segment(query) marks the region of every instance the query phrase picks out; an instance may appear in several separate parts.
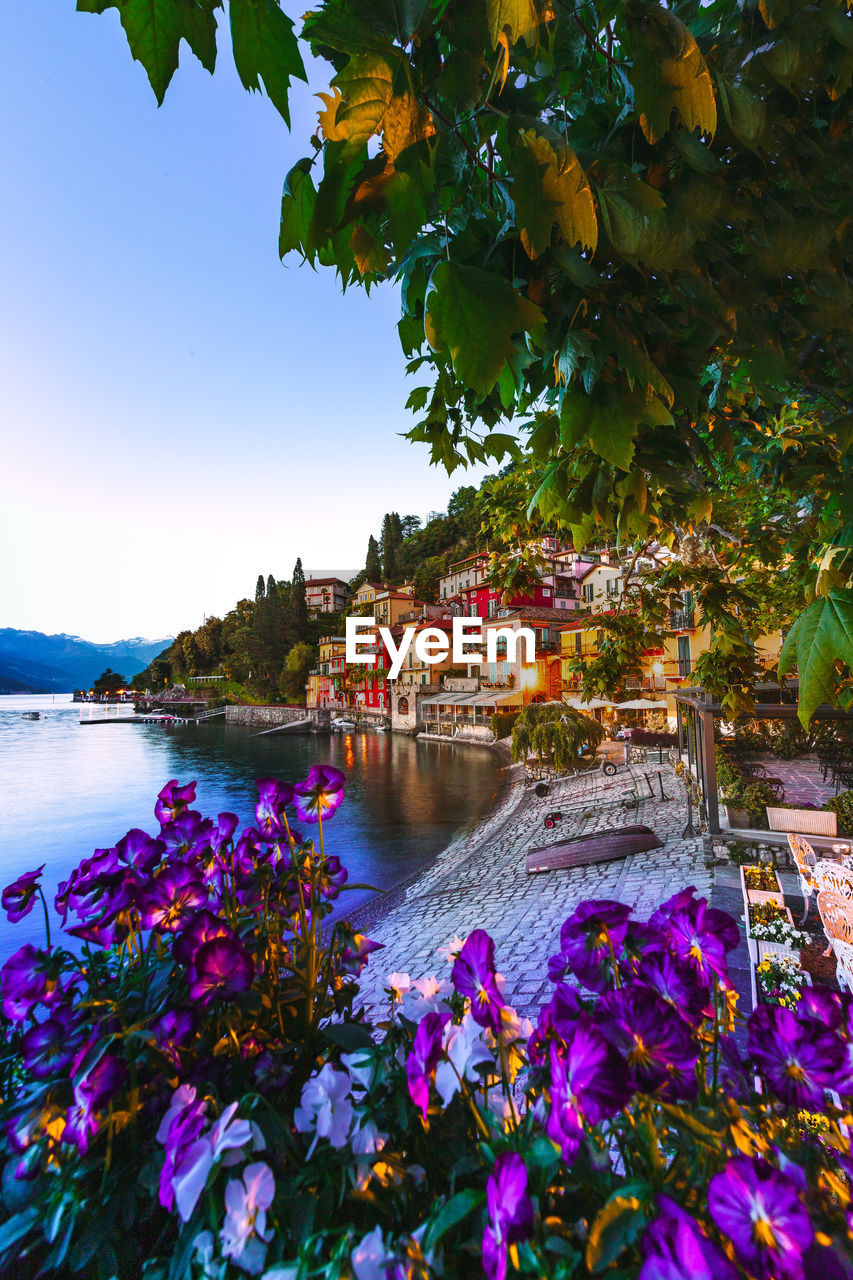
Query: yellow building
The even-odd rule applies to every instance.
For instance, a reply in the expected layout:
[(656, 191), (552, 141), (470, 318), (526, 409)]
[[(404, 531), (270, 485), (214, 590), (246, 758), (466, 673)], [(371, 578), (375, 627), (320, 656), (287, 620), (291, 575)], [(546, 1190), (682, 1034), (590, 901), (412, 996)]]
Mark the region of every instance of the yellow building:
[(372, 614), (377, 593), (386, 589), (379, 583), (364, 582), (358, 589), (352, 603), (352, 612), (368, 616)]
[(346, 704), (343, 689), (345, 673), (345, 653), (346, 643), (344, 637), (326, 636), (319, 640), (319, 654), (317, 666), (309, 671), (306, 687), (306, 705), (310, 707), (342, 707)]
[[(674, 695), (680, 688), (691, 684), (697, 658), (710, 648), (710, 627), (697, 625), (691, 592), (685, 592), (670, 610), (661, 648), (646, 651), (641, 673), (625, 682), (629, 697), (644, 695), (653, 700), (667, 699), (667, 716), (675, 723)], [(598, 629), (593, 618), (586, 616), (565, 624), (561, 629), (562, 686), (564, 696), (579, 695), (581, 687), (580, 677), (570, 669), (571, 663), (578, 658), (595, 657), (598, 652)], [(759, 638), (755, 645), (757, 662), (765, 669), (776, 664), (781, 648), (781, 632), (777, 630)]]

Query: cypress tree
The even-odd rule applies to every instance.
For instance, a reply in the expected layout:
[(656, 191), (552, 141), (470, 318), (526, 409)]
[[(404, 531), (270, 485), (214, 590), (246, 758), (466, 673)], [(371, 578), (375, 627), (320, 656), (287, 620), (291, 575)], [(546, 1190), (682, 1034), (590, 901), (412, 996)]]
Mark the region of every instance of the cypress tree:
[(263, 574), (259, 574), (256, 585), (255, 594), (255, 601), (258, 603), (265, 598), (265, 583)]
[(305, 590), (305, 578), (301, 558), (297, 558), (293, 573), (291, 585), (291, 613), (293, 624), (293, 632), (297, 641), (306, 639), (308, 631), (308, 611)]
[(381, 580), (382, 570), (380, 555), (379, 545), (372, 533), (369, 538), (365, 567), (366, 579), (368, 582), (377, 583)]

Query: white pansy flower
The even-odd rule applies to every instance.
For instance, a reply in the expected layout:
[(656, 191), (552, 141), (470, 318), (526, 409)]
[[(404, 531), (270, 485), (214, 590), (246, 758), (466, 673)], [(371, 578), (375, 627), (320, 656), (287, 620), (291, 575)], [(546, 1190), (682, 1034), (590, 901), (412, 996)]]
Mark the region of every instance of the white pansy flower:
[(393, 999), (397, 1001), (402, 1000), (403, 996), (409, 991), (412, 985), (410, 975), (406, 973), (398, 972), (394, 972), (387, 975), (385, 981), (385, 988), (391, 990)]
[(437, 952), (440, 957), (450, 963), (454, 963), (464, 945), (465, 939), (460, 938), (457, 933), (449, 942), (438, 947)]
[(380, 1226), (373, 1228), (351, 1252), (351, 1262), (356, 1280), (386, 1280), (387, 1266), (394, 1261), (394, 1253), (386, 1249)]
[(446, 1057), (437, 1064), (435, 1077), (436, 1087), (445, 1108), (460, 1089), (460, 1077), (471, 1082), (479, 1083), (481, 1077), (477, 1070), (480, 1065), (487, 1064), (494, 1067), (493, 1056), (483, 1037), (484, 1028), (475, 1022), (470, 1013), (466, 1013), (459, 1025), (450, 1024), (444, 1029), (443, 1044)]
[(229, 1180), (225, 1193), (226, 1216), (221, 1233), (222, 1250), (224, 1255), (233, 1259), (236, 1264), (251, 1274), (261, 1274), (266, 1254), (266, 1243), (271, 1233), (266, 1231), (266, 1213), (272, 1202), (275, 1191), (274, 1177), (268, 1166), (259, 1162), (247, 1166), (241, 1178)]
[(366, 1090), (370, 1088), (376, 1076), (378, 1064), (376, 1054), (370, 1050), (361, 1049), (353, 1052), (341, 1055), (341, 1062), (345, 1067), (353, 1083)]
[(315, 1130), (315, 1136), (308, 1153), (309, 1159), (319, 1137), (326, 1137), (334, 1148), (340, 1148), (346, 1143), (353, 1112), (350, 1094), (351, 1080), (347, 1072), (337, 1072), (328, 1062), (317, 1075), (309, 1080), (303, 1088), (300, 1105), (294, 1110), (294, 1122), (298, 1131), (304, 1133)]
[(449, 1004), (442, 998), (452, 990), (449, 982), (431, 976), (415, 980), (410, 990), (404, 995), (401, 1005), (401, 1013), (412, 1022), (419, 1022), (428, 1012), (437, 1011), (441, 1012), (449, 1010)]

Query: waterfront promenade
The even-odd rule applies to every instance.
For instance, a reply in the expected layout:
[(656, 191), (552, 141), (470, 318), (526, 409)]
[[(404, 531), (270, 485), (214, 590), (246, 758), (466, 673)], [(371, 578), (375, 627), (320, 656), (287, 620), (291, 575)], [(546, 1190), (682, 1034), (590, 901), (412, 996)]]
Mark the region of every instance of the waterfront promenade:
[[(506, 999), (521, 1015), (533, 1017), (552, 989), (547, 979), (547, 958), (559, 950), (560, 925), (584, 898), (614, 898), (632, 906), (639, 918), (646, 919), (658, 905), (678, 890), (693, 884), (700, 896), (711, 896), (713, 872), (707, 868), (702, 836), (682, 837), (687, 818), (683, 785), (669, 765), (623, 768), (612, 782), (597, 772), (553, 787), (547, 797), (539, 798), (517, 778), (520, 769), (510, 770), (504, 793), (496, 808), (472, 833), (460, 837), (438, 857), (434, 865), (386, 903), (379, 899), (358, 925), (387, 948), (375, 954), (361, 979), (361, 1001), (371, 1019), (387, 1015), (386, 978), (392, 972), (406, 972), (412, 978), (449, 976), (449, 965), (437, 950), (458, 934), (462, 938), (479, 926), (495, 939), (498, 971), (506, 977)], [(660, 849), (586, 867), (527, 875), (524, 854), (536, 845), (640, 822), (651, 827), (666, 844)], [(621, 808), (617, 799), (631, 786), (648, 796), (645, 773), (652, 781), (656, 798), (641, 800), (638, 810)], [(550, 832), (542, 825), (546, 813), (560, 808), (566, 817)], [(667, 800), (660, 800), (659, 771)]]

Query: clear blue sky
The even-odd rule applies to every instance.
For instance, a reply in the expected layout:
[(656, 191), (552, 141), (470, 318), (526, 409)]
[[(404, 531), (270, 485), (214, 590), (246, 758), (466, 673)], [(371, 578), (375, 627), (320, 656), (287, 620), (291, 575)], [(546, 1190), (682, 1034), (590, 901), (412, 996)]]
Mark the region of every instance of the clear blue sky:
[(429, 466), (426, 450), (398, 438), (415, 420), (403, 408), (408, 391), (395, 326), (399, 311), (396, 289), (342, 294), (332, 273), (278, 263), (277, 230), (282, 178), (314, 132), (318, 84), (295, 86), (290, 135), (267, 99), (240, 88), (227, 44), (212, 79), (183, 45), (180, 69), (159, 111), (143, 71), (131, 58), (115, 11), (102, 16), (76, 14), (72, 0), (3, 0), (3, 37), (0, 43), (0, 458), (0, 625), (75, 633), (100, 642), (138, 634), (160, 637), (227, 610), (239, 596), (252, 593), (258, 572), (289, 576), (297, 554), (308, 568), (358, 568), (385, 509), (419, 513), (443, 508), (454, 487), (477, 480), (481, 473), (447, 475)]

